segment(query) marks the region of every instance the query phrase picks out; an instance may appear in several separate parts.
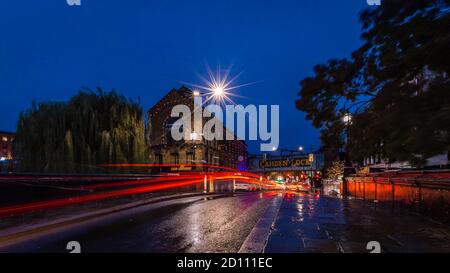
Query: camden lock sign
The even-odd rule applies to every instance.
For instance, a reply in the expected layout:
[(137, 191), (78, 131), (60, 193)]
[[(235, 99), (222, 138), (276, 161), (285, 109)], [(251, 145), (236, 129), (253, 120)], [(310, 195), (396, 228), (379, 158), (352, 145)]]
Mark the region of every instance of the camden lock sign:
[(282, 168), (291, 168), (304, 167), (311, 166), (313, 161), (314, 161), (314, 156), (315, 155), (311, 154), (306, 158), (294, 158), (288, 159), (266, 160), (262, 160), (259, 162), (259, 166), (261, 169)]

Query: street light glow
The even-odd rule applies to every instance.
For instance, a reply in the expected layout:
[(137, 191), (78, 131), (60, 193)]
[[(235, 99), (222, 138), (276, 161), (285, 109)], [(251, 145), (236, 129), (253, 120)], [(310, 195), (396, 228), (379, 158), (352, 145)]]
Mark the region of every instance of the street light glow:
[[(183, 83), (191, 86), (197, 90), (192, 92), (196, 96), (196, 92), (207, 97), (206, 101), (204, 101), (205, 105), (209, 100), (211, 100), (216, 103), (221, 104), (227, 103), (234, 104), (234, 103), (230, 96), (235, 96), (240, 97), (234, 93), (230, 91), (253, 84), (254, 83), (234, 84), (241, 73), (238, 74), (232, 77), (230, 77), (231, 66), (222, 71), (219, 65), (215, 74), (208, 65), (206, 67), (209, 78), (207, 78), (202, 75), (198, 75), (203, 82), (201, 85), (184, 82)], [(203, 90), (201, 94), (199, 90)]]
[(342, 118), (343, 123), (346, 125), (348, 125), (352, 123), (352, 117), (351, 113), (346, 113)]
[(194, 132), (193, 131), (190, 135), (191, 140), (197, 140), (199, 135), (197, 134), (199, 133)]
[(300, 150), (298, 151), (303, 151), (304, 149), (303, 145), (302, 147), (301, 145), (298, 149)]
[(216, 86), (213, 89), (213, 95), (216, 97), (222, 97), (224, 94), (224, 87), (220, 84)]

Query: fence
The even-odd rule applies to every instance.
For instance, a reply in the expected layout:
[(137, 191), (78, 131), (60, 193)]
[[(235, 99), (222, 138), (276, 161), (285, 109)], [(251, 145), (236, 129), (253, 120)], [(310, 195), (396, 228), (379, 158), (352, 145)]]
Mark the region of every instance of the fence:
[(435, 172), (429, 171), (427, 172), (391, 172), (377, 174), (359, 175), (348, 177), (342, 187), (347, 187), (346, 189), (342, 188), (342, 192), (346, 192), (351, 197), (372, 201), (381, 205), (390, 206), (394, 209), (399, 208), (407, 208), (416, 212), (430, 216), (442, 222), (450, 223), (450, 171), (443, 171)]

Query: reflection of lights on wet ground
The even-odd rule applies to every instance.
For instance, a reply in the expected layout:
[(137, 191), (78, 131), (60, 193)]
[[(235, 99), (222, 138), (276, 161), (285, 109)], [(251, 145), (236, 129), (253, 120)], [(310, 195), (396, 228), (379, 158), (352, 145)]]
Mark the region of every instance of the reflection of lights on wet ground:
[(189, 236), (192, 242), (195, 244), (199, 243), (201, 240), (201, 234), (199, 224), (201, 222), (200, 218), (201, 216), (199, 210), (194, 209), (193, 212), (188, 214), (189, 216)]

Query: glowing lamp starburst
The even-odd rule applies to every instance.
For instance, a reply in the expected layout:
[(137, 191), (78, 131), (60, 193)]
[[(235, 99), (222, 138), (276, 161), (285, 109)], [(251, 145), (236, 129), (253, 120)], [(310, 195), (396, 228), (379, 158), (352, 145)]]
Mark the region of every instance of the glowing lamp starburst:
[(213, 89), (213, 95), (217, 97), (219, 97), (223, 96), (225, 92), (223, 86), (219, 85), (220, 86), (215, 86)]
[(223, 72), (221, 70), (219, 65), (215, 74), (208, 65), (206, 66), (209, 77), (208, 79), (201, 75), (198, 75), (200, 79), (204, 82), (204, 85), (200, 85), (189, 83), (185, 83), (195, 88), (199, 92), (198, 90), (202, 90), (201, 95), (208, 98), (204, 101), (205, 105), (208, 101), (219, 104), (223, 104), (226, 102), (233, 104), (234, 103), (230, 96), (238, 96), (230, 91), (252, 84), (252, 83), (237, 85), (233, 85), (241, 73), (231, 78), (230, 77), (231, 66)]

